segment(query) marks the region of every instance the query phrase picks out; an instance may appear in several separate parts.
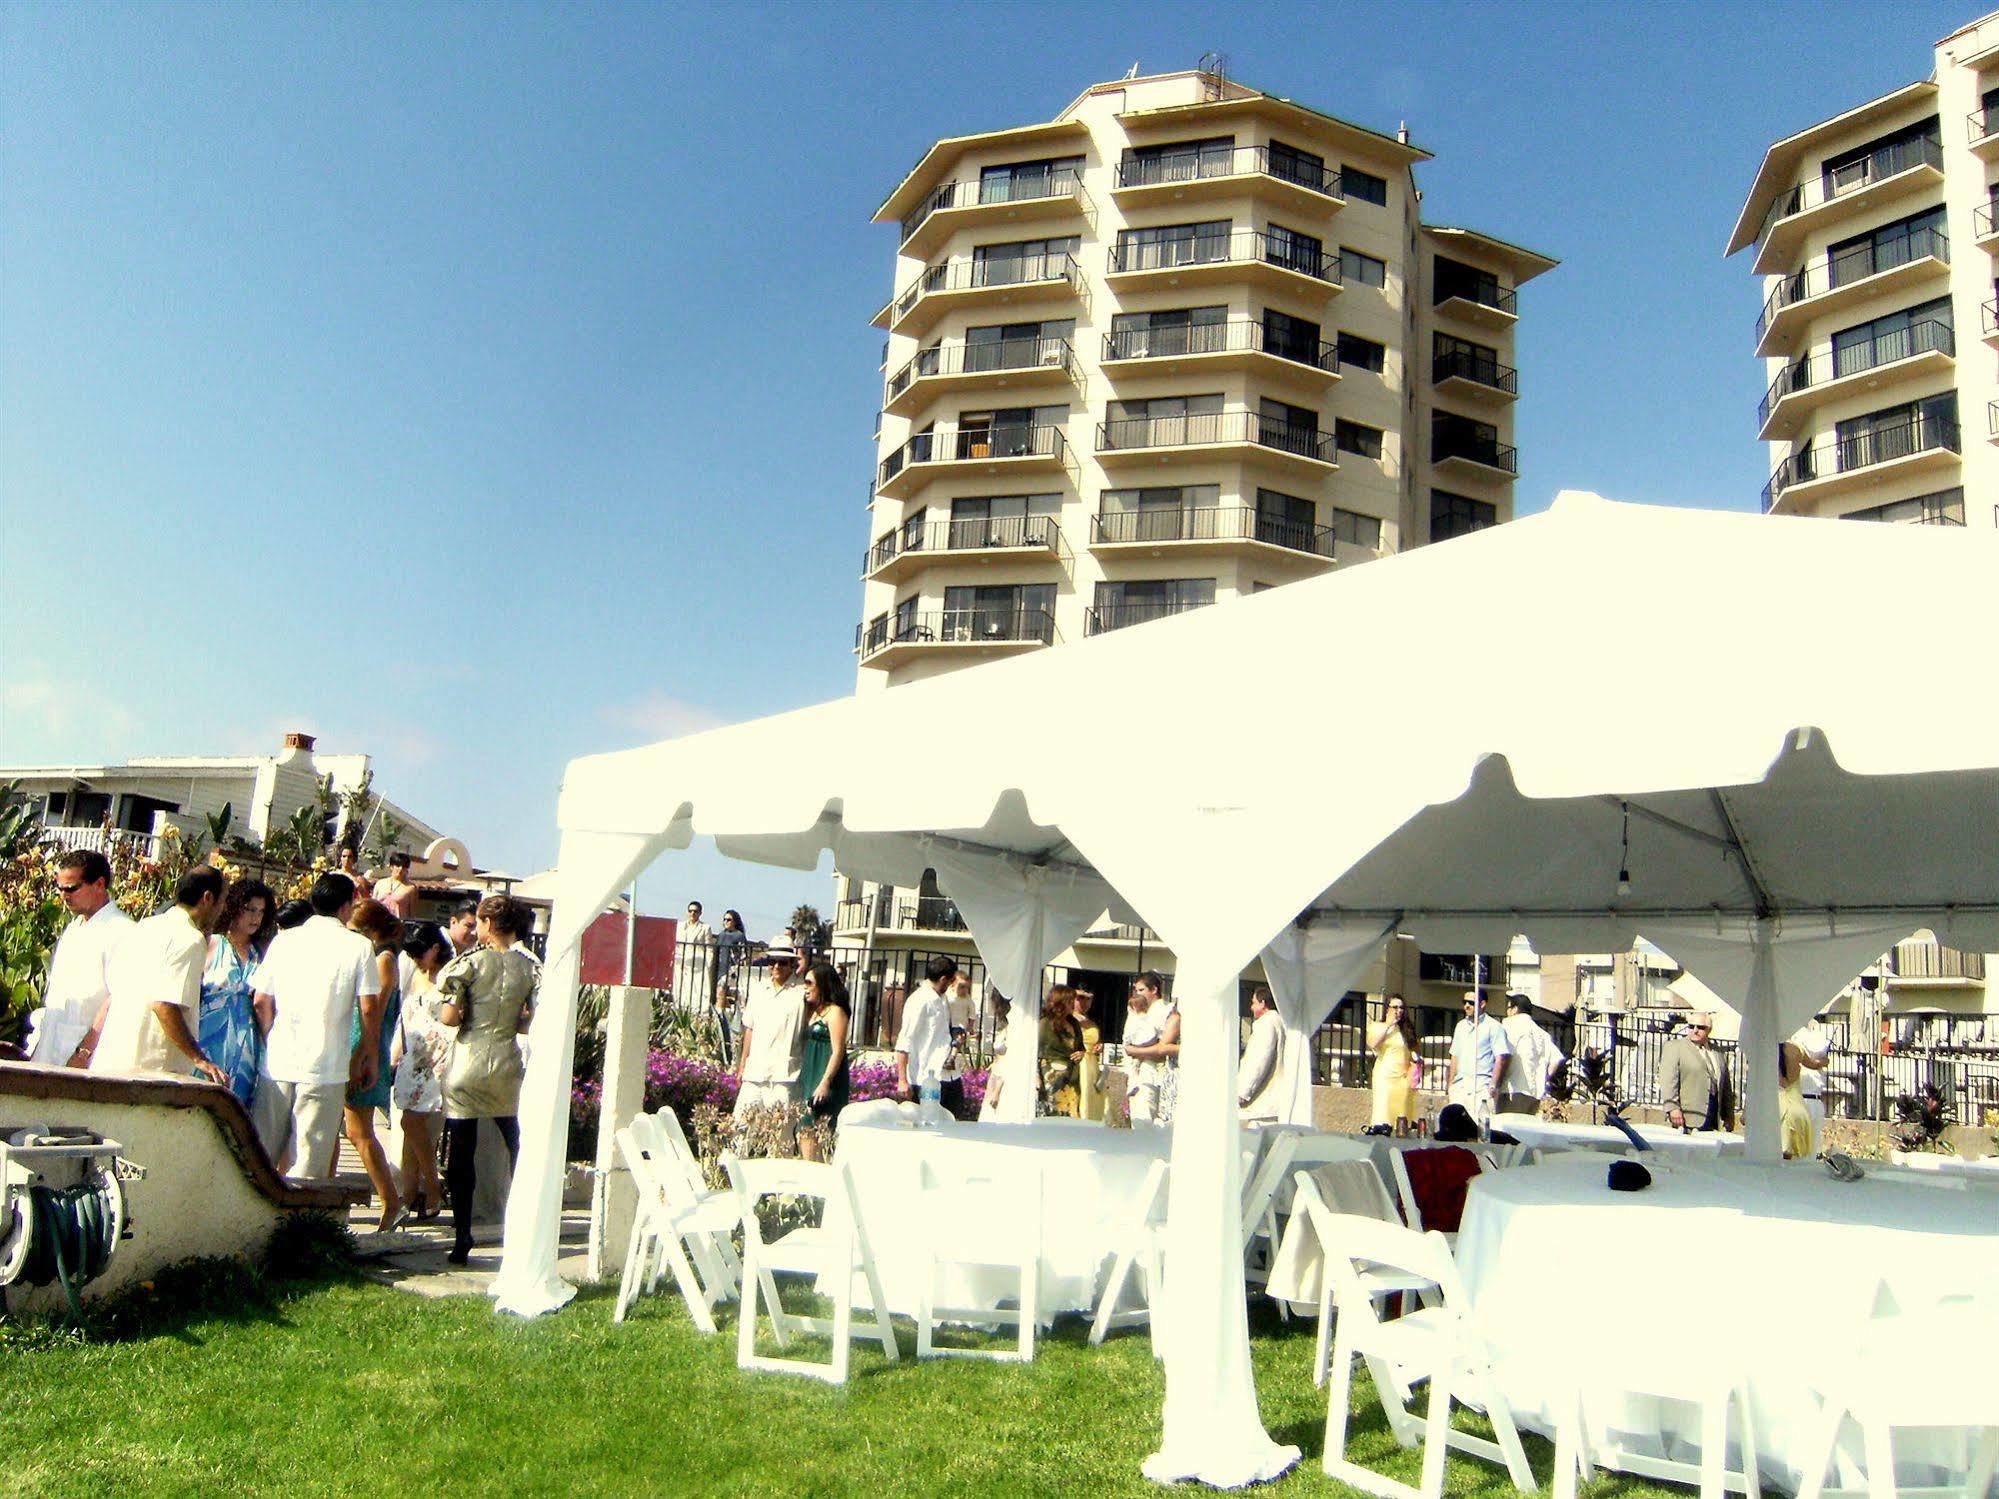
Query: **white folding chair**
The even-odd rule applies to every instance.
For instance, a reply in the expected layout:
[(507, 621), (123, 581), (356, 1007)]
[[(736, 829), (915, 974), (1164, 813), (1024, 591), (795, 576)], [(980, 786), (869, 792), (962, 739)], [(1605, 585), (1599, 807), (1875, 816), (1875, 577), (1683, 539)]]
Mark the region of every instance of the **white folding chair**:
[[(1295, 1134), (1270, 1132), (1262, 1161), (1248, 1183), (1243, 1206), (1242, 1227), (1246, 1282), (1252, 1285), (1267, 1284), (1270, 1265), (1279, 1243), (1279, 1228), (1276, 1202), (1280, 1184), (1286, 1179), (1299, 1137)], [(1267, 1252), (1261, 1255), (1252, 1253), (1259, 1237), (1267, 1242)]]
[[(917, 1322), (917, 1357), (947, 1356), (976, 1357), (1032, 1362), (1039, 1310), (1045, 1191), (1044, 1171), (1038, 1166), (1010, 1164), (1002, 1168), (976, 1168), (945, 1185), (927, 1160), (919, 1162), (917, 1189), (927, 1236), (925, 1272)], [(935, 1304), (939, 1269), (945, 1265), (1007, 1269), (1018, 1276), (1015, 1308), (954, 1308)], [(1018, 1338), (1015, 1347), (979, 1348), (938, 1346), (932, 1338), (938, 1321), (1015, 1326)]]
[[(1823, 1401), (1819, 1422), (1807, 1447), (1798, 1499), (1822, 1499), (1826, 1494), (1858, 1493), (1862, 1490), (1827, 1487), (1827, 1466), (1840, 1456), (1840, 1436), (1848, 1420), (1859, 1428), (1867, 1494), (1873, 1499), (1921, 1496), (1985, 1499), (1999, 1467), (1999, 1387), (1982, 1361), (1999, 1343), (1999, 1304), (1959, 1299), (1911, 1313), (1894, 1312), (1884, 1284), (1877, 1295), (1875, 1318), (1859, 1325), (1850, 1354), (1821, 1360), (1814, 1380)], [(1954, 1428), (1962, 1444), (1966, 1471), (1962, 1484), (1900, 1486), (1892, 1452), (1895, 1429)], [(1935, 1368), (1939, 1377), (1914, 1380), (1891, 1377), (1889, 1370)], [(1939, 1358), (1956, 1367), (1937, 1368)]]
[[(1441, 1499), (1448, 1448), (1504, 1464), (1516, 1489), (1528, 1495), (1536, 1492), (1535, 1480), (1504, 1395), (1492, 1375), (1490, 1354), (1475, 1322), (1449, 1247), (1442, 1236), (1359, 1216), (1326, 1214), (1314, 1219), (1324, 1241), (1338, 1314), (1330, 1374), (1324, 1468), (1328, 1474), (1383, 1499)], [(1403, 1448), (1424, 1445), (1421, 1485), (1416, 1489), (1346, 1459), (1353, 1360), (1365, 1359), (1394, 1437)], [(1390, 1273), (1427, 1280), (1436, 1286), (1435, 1303), (1390, 1321), (1379, 1316), (1377, 1288), (1365, 1277)], [(1486, 1411), (1497, 1441), (1454, 1430), (1450, 1418), (1453, 1401)], [(1426, 1377), (1430, 1382), (1428, 1411), (1420, 1422), (1398, 1393)]]
[[(1167, 1162), (1158, 1159), (1150, 1164), (1131, 1214), (1119, 1230), (1118, 1245), (1109, 1275), (1100, 1294), (1088, 1342), (1100, 1345), (1111, 1328), (1137, 1325), (1141, 1320), (1151, 1326), (1151, 1312), (1163, 1284)], [(1119, 1309), (1119, 1301), (1135, 1267), (1144, 1275), (1144, 1305), (1131, 1309)], [(1159, 1355), (1157, 1328), (1151, 1329), (1154, 1356)]]
[(698, 1200), (689, 1190), (677, 1165), (638, 1120), (617, 1132), (616, 1145), (632, 1176), (636, 1194), (635, 1215), (613, 1318), (622, 1323), (640, 1290), (657, 1286), (661, 1266), (669, 1269), (698, 1329), (712, 1336), (717, 1330), (711, 1308), (737, 1294), (735, 1255), (728, 1241), (741, 1216), (732, 1196), (714, 1193)]
[[(1335, 1252), (1330, 1245), (1338, 1215), (1360, 1216), (1399, 1226), (1397, 1215), (1377, 1172), (1370, 1162), (1341, 1162), (1322, 1169), (1345, 1169), (1351, 1173), (1343, 1184), (1347, 1189), (1338, 1210), (1328, 1204), (1312, 1174), (1301, 1170), (1294, 1175), (1294, 1215), (1305, 1213), (1328, 1261)], [(1434, 1282), (1420, 1276), (1380, 1267), (1370, 1267), (1358, 1273), (1373, 1298), (1384, 1306), (1390, 1297), (1401, 1297), (1404, 1311), (1412, 1310), (1412, 1298), (1429, 1298), (1437, 1290)], [(1330, 1358), (1330, 1335), (1334, 1306), (1334, 1279), (1329, 1269), (1322, 1271), (1313, 1368), (1313, 1386), (1324, 1387)], [(1397, 1389), (1405, 1405), (1409, 1396), (1406, 1389)]]
[[(1757, 1442), (1747, 1386), (1731, 1370), (1715, 1367), (1707, 1354), (1681, 1359), (1660, 1348), (1651, 1347), (1614, 1370), (1592, 1365), (1571, 1389), (1556, 1418), (1554, 1499), (1574, 1499), (1578, 1482), (1590, 1479), (1597, 1467), (1698, 1486), (1701, 1499), (1717, 1499), (1730, 1490), (1757, 1499), (1760, 1494)], [(1631, 1450), (1608, 1440), (1598, 1443), (1590, 1437), (1584, 1402), (1586, 1392), (1600, 1393), (1607, 1390), (1697, 1405), (1701, 1413), (1699, 1461), (1695, 1462)], [(1735, 1410), (1739, 1457), (1736, 1467), (1727, 1466), (1730, 1407)]]
[[(655, 1151), (655, 1161), (683, 1211), (699, 1208), (705, 1211), (689, 1221), (706, 1225), (706, 1230), (685, 1236), (704, 1281), (712, 1289), (720, 1286), (726, 1294), (716, 1300), (733, 1298), (740, 1288), (741, 1266), (732, 1237), (740, 1221), (740, 1210), (730, 1188), (711, 1189), (698, 1159), (689, 1144), (676, 1114), (669, 1108), (637, 1116), (631, 1123), (638, 1141)], [(655, 1283), (659, 1272), (655, 1265)]]
[[(1407, 1150), (1392, 1151), (1390, 1157), (1397, 1195), (1407, 1226), (1420, 1232), (1427, 1230), (1417, 1192), (1413, 1185), (1406, 1159), (1412, 1155), (1427, 1155), (1432, 1152), (1456, 1149), (1465, 1150), (1476, 1160), (1481, 1174), (1486, 1168), (1486, 1160), (1463, 1145), (1450, 1144)], [(1455, 1243), (1456, 1229), (1441, 1230), (1447, 1242)]]
[[(745, 1241), (743, 1302), (739, 1322), (737, 1360), (739, 1368), (802, 1374), (836, 1384), (845, 1384), (850, 1367), (855, 1276), (863, 1277), (873, 1328), (871, 1334), (892, 1362), (900, 1356), (857, 1194), (847, 1165), (784, 1159), (744, 1160), (725, 1152), (722, 1162), (740, 1206)], [(831, 1336), (832, 1347), (830, 1363), (758, 1355), (755, 1350), (758, 1298), (763, 1299), (778, 1346), (787, 1347), (794, 1332)], [(774, 1240), (765, 1240), (756, 1208), (768, 1197), (815, 1199), (820, 1203), (820, 1224), (795, 1228)], [(823, 1289), (830, 1290), (835, 1310), (831, 1319), (785, 1311), (775, 1278), (778, 1273), (810, 1277)]]

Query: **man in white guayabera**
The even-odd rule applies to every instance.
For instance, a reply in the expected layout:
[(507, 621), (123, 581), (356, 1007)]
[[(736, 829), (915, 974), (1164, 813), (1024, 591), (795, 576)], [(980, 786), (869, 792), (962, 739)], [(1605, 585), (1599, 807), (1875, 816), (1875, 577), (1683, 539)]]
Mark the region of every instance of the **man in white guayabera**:
[(1242, 1055), (1238, 1078), (1239, 1106), (1244, 1123), (1276, 1123), (1280, 1116), (1279, 1081), (1282, 1076), (1284, 1030), (1268, 988), (1258, 984), (1250, 998), (1251, 1025), (1249, 1037)]
[(796, 1102), (807, 986), (797, 975), (797, 955), (788, 945), (774, 944), (765, 950), (758, 962), (767, 965), (768, 976), (752, 979), (742, 1010), (742, 1031), (737, 1070), (738, 1090), (733, 1116), (739, 1120), (752, 1108), (780, 1106)]
[(110, 897), (111, 872), (106, 856), (94, 850), (75, 850), (61, 857), (56, 867), (56, 886), (63, 904), (74, 917), (62, 933), (50, 961), (43, 1006), (35, 1013), (27, 1060), (53, 1066), (86, 1066), (89, 1053), (79, 1051), (108, 995), (108, 973), (111, 951), (134, 924)]
[(1150, 971), (1138, 975), (1131, 984), (1129, 1009), (1124, 1032), (1123, 1049), (1126, 1060), (1127, 1096), (1131, 1123), (1171, 1124), (1177, 1095), (1177, 1059), (1180, 1049), (1180, 1018), (1174, 1005), (1164, 995), (1164, 980), (1158, 972)]
[(905, 1002), (895, 1047), (898, 1099), (934, 1101), (955, 1114), (962, 1103), (962, 1083), (955, 1070), (949, 1003), (945, 992), (953, 986), (958, 971), (955, 959), (939, 954), (927, 960), (924, 982), (914, 986)]

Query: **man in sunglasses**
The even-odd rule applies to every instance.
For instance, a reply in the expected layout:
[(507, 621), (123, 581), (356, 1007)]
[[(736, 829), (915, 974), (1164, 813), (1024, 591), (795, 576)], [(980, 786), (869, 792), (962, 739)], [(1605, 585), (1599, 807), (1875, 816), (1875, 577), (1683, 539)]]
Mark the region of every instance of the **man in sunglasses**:
[(1462, 1002), (1463, 1017), (1454, 1031), (1449, 1056), (1447, 1095), (1450, 1101), (1462, 1105), (1482, 1128), (1488, 1124), (1495, 1109), (1496, 1098), (1512, 1052), (1512, 1043), (1502, 1023), (1485, 1012), (1483, 991), (1465, 992)]
[(52, 1066), (87, 1066), (90, 1053), (80, 1050), (109, 994), (107, 972), (112, 949), (134, 927), (130, 917), (110, 899), (111, 868), (104, 854), (93, 850), (74, 850), (57, 861), (56, 884), (59, 895), (74, 919), (66, 926), (51, 957), (43, 1006), (35, 1013), (27, 1053), (28, 1060)]
[(1684, 1131), (1708, 1132), (1732, 1129), (1735, 1106), (1733, 1087), (1725, 1061), (1711, 1047), (1712, 1015), (1697, 1012), (1689, 1017), (1685, 1035), (1674, 1037), (1663, 1050), (1658, 1077), (1658, 1095), (1672, 1125)]

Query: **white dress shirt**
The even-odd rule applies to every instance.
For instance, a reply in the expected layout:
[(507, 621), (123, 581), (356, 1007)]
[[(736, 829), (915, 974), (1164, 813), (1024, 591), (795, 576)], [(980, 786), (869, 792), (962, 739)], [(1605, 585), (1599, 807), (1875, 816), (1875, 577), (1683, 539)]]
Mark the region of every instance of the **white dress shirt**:
[(1239, 1104), (1244, 1117), (1251, 1120), (1275, 1120), (1279, 1115), (1277, 1089), (1282, 1070), (1283, 1027), (1280, 1018), (1273, 1008), (1253, 1020), (1239, 1070)]
[(34, 1034), (28, 1046), (28, 1060), (61, 1067), (86, 1037), (109, 991), (108, 977), (111, 954), (121, 939), (131, 933), (135, 924), (117, 904), (109, 900), (93, 914), (72, 920), (61, 935), (51, 958), (43, 1006), (37, 1013)]
[(112, 950), (109, 966), (110, 1007), (89, 1067), (92, 1072), (118, 1074), (152, 1071), (192, 1075), (192, 1060), (170, 1041), (152, 1006), (167, 1003), (181, 1008), (190, 1037), (199, 1029), (200, 982), (207, 961), (207, 938), (183, 908), (172, 906), (132, 926)]
[(1535, 1097), (1544, 1096), (1549, 1074), (1562, 1055), (1544, 1029), (1528, 1013), (1510, 1014), (1502, 1024), (1513, 1050), (1502, 1078), (1502, 1087), (1508, 1092)]
[(910, 1084), (918, 1088), (934, 1088), (956, 1075), (950, 1063), (951, 1045), (948, 1003), (929, 982), (922, 982), (912, 989), (905, 1003), (894, 1049), (908, 1056), (907, 1072)]
[(316, 914), (297, 928), (278, 933), (256, 977), (255, 990), (273, 999), (276, 1014), (266, 1042), (265, 1071), (275, 1081), (319, 1086), (347, 1080), (352, 1051), (351, 1034), (354, 1011), (360, 1000), (380, 993), (380, 982), (371, 942), (330, 917)]
[(805, 1008), (805, 984), (796, 976), (780, 988), (762, 980), (752, 985), (743, 1010), (743, 1026), (750, 1034), (750, 1047), (744, 1058), (742, 1081), (747, 1084), (790, 1084), (797, 1080), (800, 1068), (799, 1039)]

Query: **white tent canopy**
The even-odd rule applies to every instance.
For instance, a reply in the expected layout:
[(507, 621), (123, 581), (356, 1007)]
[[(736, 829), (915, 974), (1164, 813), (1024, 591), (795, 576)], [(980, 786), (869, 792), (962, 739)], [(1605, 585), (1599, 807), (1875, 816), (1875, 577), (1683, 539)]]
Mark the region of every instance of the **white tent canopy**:
[[(1920, 652), (1930, 641), (1970, 657), (1989, 642), (1999, 538), (1964, 532), (1632, 507), (1566, 494), (1548, 514), (1137, 629), (660, 745), (573, 762), (563, 787), (560, 877), (540, 1025), (560, 1042), (534, 1048), (498, 1298), (503, 1309), (539, 1313), (568, 1298), (553, 1268), (579, 932), (619, 887), (661, 852), (710, 833), (726, 854), (809, 869), (826, 849), (845, 873), (910, 885), (929, 867), (961, 909), (1001, 992), (1033, 1002), (1043, 965), (1106, 911), (1149, 923), (1177, 954), (1184, 1051), (1174, 1147), (1164, 1441), (1146, 1471), (1231, 1486), (1280, 1472), (1297, 1454), (1268, 1441), (1256, 1411), (1241, 1290), (1234, 1120), (1237, 975), (1260, 952), (1289, 1026), (1313, 1028), (1392, 932), (1411, 932), (1431, 950), (1498, 950), (1518, 931), (1545, 951), (1614, 949), (1643, 932), (1739, 1006), (1753, 1079), (1752, 1147), (1775, 1143), (1775, 1092), (1756, 1059), (1894, 939), (1923, 926), (1956, 946), (1999, 946), (1999, 703), (1987, 681), (1938, 673)], [(1152, 752), (1093, 759), (1046, 726), (1083, 701), (1154, 729)], [(945, 754), (913, 760), (899, 749), (922, 721), (978, 723)], [(1390, 657), (1409, 667), (1357, 677), (1342, 663)], [(1638, 724), (1622, 706), (1635, 697), (1661, 708)]]

